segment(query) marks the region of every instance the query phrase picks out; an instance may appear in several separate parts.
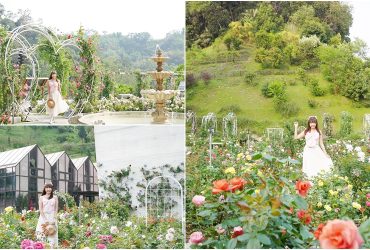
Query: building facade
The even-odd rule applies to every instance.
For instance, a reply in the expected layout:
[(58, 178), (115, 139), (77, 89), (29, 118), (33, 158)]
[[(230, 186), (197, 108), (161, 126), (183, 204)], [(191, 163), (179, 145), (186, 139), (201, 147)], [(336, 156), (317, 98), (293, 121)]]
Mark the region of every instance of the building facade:
[[(54, 188), (61, 193), (68, 193), (75, 197), (77, 202), (81, 199), (87, 199), (91, 201), (95, 199), (98, 195), (98, 187), (97, 170), (88, 157), (85, 160), (81, 166), (88, 165), (88, 172), (82, 172), (83, 176), (88, 174), (89, 178), (85, 177), (78, 181), (78, 170), (74, 164), (74, 162), (65, 152), (61, 152), (45, 155), (37, 145), (32, 145), (25, 147), (11, 150), (0, 153), (0, 211), (9, 206), (15, 206), (17, 210), (38, 208), (38, 199), (41, 195), (45, 183), (53, 183)], [(90, 188), (88, 195), (82, 192), (83, 188)]]

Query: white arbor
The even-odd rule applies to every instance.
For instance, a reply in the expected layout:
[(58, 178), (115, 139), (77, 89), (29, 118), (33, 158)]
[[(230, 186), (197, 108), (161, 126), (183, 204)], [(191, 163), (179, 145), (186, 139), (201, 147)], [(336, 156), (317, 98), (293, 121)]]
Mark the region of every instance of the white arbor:
[(147, 227), (151, 220), (157, 221), (161, 219), (175, 219), (181, 223), (182, 227), (182, 232), (185, 242), (185, 220), (184, 199), (183, 188), (177, 179), (171, 176), (157, 176), (148, 182), (145, 192), (146, 225)]
[[(26, 79), (30, 80), (28, 95), (19, 103), (14, 96), (16, 96), (14, 82), (8, 80), (8, 85), (13, 98), (12, 103), (12, 110), (13, 116), (15, 112), (23, 113), (27, 112), (23, 109), (31, 107), (31, 100), (37, 89), (37, 83), (42, 78), (40, 75), (40, 66), (37, 53), (39, 48), (43, 46), (52, 46), (55, 54), (59, 53), (61, 49), (69, 47), (81, 51), (81, 47), (77, 46), (75, 38), (70, 38), (63, 40), (51, 29), (44, 26), (38, 23), (32, 23), (28, 24), (22, 25), (12, 30), (6, 38), (7, 42), (3, 59), (5, 65), (13, 65), (14, 57), (23, 57), (27, 59), (30, 69)], [(41, 42), (29, 41), (26, 36), (31, 33), (36, 34), (38, 37), (43, 38), (47, 41), (47, 44)], [(6, 69), (6, 73), (9, 79), (10, 74), (8, 66)]]

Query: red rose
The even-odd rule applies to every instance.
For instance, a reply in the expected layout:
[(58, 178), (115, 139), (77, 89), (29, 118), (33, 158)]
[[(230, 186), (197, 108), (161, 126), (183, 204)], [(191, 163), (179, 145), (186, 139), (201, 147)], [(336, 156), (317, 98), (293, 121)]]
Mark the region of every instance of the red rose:
[(234, 178), (230, 180), (230, 185), (231, 185), (230, 189), (233, 193), (236, 190), (242, 190), (243, 186), (247, 183), (246, 182), (243, 178), (237, 177)]
[(311, 186), (310, 182), (306, 181), (300, 181), (300, 180), (296, 182), (296, 189), (301, 196), (304, 197), (308, 194), (307, 193)]
[(227, 180), (223, 179), (222, 180), (218, 180), (213, 182), (214, 188), (213, 186), (212, 192), (213, 194), (217, 194), (221, 192), (228, 191), (229, 189), (229, 182), (228, 184)]
[(243, 233), (243, 228), (240, 226), (236, 227), (234, 227), (233, 231), (232, 238), (235, 238), (241, 235), (243, 235), (244, 231)]
[(303, 222), (306, 224), (310, 224), (312, 219), (311, 216), (306, 212), (308, 211), (303, 210), (299, 210), (297, 213), (297, 217)]

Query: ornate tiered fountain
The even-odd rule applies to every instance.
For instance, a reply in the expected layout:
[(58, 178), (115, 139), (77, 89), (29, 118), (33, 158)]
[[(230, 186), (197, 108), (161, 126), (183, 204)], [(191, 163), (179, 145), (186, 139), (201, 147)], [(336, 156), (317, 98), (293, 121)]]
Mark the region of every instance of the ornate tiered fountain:
[(156, 82), (156, 89), (144, 90), (141, 91), (141, 95), (147, 98), (155, 101), (156, 105), (155, 111), (151, 114), (153, 118), (152, 123), (162, 124), (167, 122), (168, 115), (165, 109), (166, 101), (175, 96), (177, 91), (175, 90), (164, 90), (164, 85), (163, 87), (164, 80), (173, 75), (173, 72), (165, 71), (163, 69), (163, 63), (169, 58), (164, 56), (158, 44), (156, 47), (155, 56), (151, 58), (157, 64), (156, 71), (147, 72)]

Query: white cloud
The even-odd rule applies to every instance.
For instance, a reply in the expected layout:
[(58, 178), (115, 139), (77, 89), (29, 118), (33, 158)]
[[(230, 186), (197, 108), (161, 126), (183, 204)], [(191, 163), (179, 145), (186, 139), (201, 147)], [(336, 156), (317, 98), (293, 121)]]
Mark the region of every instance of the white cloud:
[(77, 0), (0, 0), (0, 3), (4, 5), (5, 9), (16, 13), (20, 9), (30, 9), (32, 17), (36, 20), (42, 19), (44, 25), (52, 27), (66, 33), (77, 30), (81, 24), (87, 29), (93, 29), (99, 32), (107, 31), (108, 33), (115, 32), (120, 32), (123, 34), (143, 32), (148, 32), (155, 38), (162, 38), (170, 31), (183, 29), (185, 25), (185, 1), (179, 0), (129, 0), (131, 1), (116, 0), (84, 1)]

